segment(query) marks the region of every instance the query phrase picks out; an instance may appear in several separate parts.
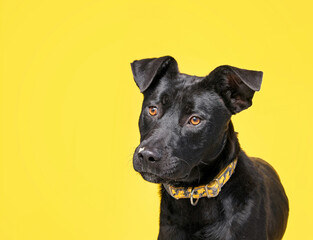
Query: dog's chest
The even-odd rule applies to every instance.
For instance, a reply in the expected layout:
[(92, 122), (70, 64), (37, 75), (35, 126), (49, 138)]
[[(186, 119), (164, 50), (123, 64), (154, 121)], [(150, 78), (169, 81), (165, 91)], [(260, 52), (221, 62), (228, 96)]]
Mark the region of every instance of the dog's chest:
[(195, 230), (199, 229), (204, 226), (210, 225), (219, 220), (223, 217), (221, 213), (222, 206), (220, 204), (216, 199), (210, 199), (204, 198), (199, 200), (198, 204), (196, 206), (192, 206), (189, 199), (181, 199), (177, 200), (166, 197), (162, 199), (161, 208), (161, 222), (172, 225), (177, 225), (183, 228), (191, 228)]
[(189, 201), (190, 200), (182, 199), (178, 200), (172, 199), (171, 203), (162, 201), (161, 205), (160, 224), (160, 236), (166, 236), (164, 237), (159, 237), (159, 239), (227, 239), (231, 239), (232, 233), (219, 203), (216, 199), (208, 199), (204, 198), (199, 200), (199, 202), (196, 206), (192, 206)]

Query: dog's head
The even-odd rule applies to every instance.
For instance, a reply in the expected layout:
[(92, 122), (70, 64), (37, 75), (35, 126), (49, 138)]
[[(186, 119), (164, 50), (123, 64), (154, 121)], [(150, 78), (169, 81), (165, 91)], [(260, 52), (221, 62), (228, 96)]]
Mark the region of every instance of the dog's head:
[(262, 78), (262, 72), (241, 69), (225, 65), (216, 68), (207, 77), (198, 77), (179, 73), (176, 60), (169, 56), (157, 58), (145, 59), (134, 61), (131, 65), (135, 81), (140, 90), (144, 94), (144, 98), (139, 123), (141, 142), (135, 151), (133, 159), (134, 169), (140, 173), (145, 180), (156, 183), (191, 182), (197, 178), (197, 169), (201, 164), (210, 165), (222, 151), (225, 145), (226, 135), (231, 116), (251, 106), (254, 93), (260, 89)]

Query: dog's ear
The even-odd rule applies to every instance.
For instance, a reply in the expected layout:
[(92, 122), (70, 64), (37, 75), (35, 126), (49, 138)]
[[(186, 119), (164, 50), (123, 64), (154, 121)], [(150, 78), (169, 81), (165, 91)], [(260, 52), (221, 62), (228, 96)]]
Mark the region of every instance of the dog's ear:
[(220, 66), (213, 70), (209, 75), (209, 79), (213, 81), (215, 89), (223, 98), (227, 107), (228, 107), (233, 114), (235, 114), (251, 106), (252, 104), (252, 99), (255, 91), (259, 91), (261, 86), (263, 73), (260, 71), (255, 71), (242, 69), (226, 65)]
[(137, 60), (132, 63), (131, 64), (131, 68), (133, 73), (134, 79), (137, 85), (142, 93), (146, 90), (148, 89), (152, 82), (158, 79), (159, 79), (166, 74), (172, 76), (176, 75), (178, 72), (177, 62), (176, 61), (173, 57), (169, 56), (163, 56), (165, 57)]

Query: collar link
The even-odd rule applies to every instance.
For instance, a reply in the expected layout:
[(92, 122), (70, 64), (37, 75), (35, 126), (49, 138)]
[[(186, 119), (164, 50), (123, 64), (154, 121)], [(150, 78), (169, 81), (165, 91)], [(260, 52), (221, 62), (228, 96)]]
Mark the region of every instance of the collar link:
[(205, 185), (198, 186), (193, 188), (191, 187), (175, 187), (168, 184), (163, 184), (164, 187), (169, 194), (170, 195), (177, 200), (183, 198), (190, 198), (190, 201), (192, 206), (196, 206), (200, 198), (204, 197), (211, 198), (215, 197), (220, 193), (221, 189), (226, 183), (230, 178), (234, 172), (235, 168), (237, 164), (237, 158), (234, 160), (216, 176), (216, 178), (209, 183)]

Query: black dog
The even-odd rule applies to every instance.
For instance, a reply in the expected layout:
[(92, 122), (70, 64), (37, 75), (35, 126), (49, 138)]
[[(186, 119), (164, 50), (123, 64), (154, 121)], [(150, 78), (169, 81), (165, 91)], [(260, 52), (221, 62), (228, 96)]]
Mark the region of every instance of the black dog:
[(141, 141), (134, 154), (133, 161), (134, 169), (141, 174), (145, 180), (155, 183), (161, 183), (161, 197), (160, 229), (158, 239), (162, 240), (207, 239), (255, 239), (266, 240), (281, 239), (285, 231), (289, 210), (288, 201), (278, 175), (270, 165), (261, 159), (248, 157), (241, 149), (231, 121), (231, 116), (251, 106), (254, 93), (260, 89), (262, 78), (262, 72), (241, 69), (225, 65), (218, 67), (205, 77), (190, 76), (179, 72), (175, 59), (169, 56), (159, 58), (145, 59), (133, 62), (131, 65), (135, 81), (144, 96), (143, 104), (139, 122)]

